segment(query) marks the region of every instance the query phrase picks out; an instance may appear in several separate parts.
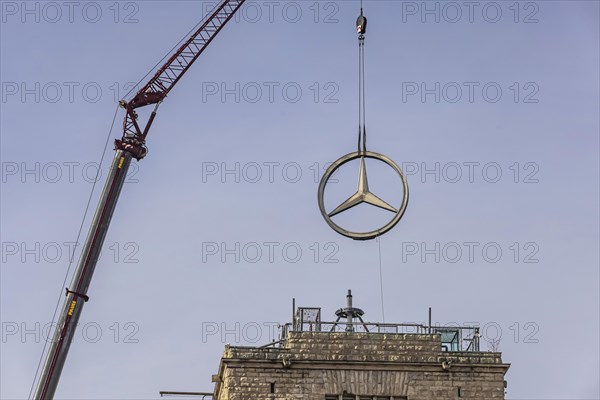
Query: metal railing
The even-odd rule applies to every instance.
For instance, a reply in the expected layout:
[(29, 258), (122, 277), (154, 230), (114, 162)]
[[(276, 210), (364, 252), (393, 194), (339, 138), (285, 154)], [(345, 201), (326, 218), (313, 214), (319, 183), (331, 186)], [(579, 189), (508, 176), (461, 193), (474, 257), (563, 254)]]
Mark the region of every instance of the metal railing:
[(192, 398), (199, 398), (202, 400), (211, 400), (213, 397), (213, 393), (205, 392), (192, 392), (170, 391), (159, 391), (160, 397), (169, 397)]
[(355, 322), (349, 323), (345, 321), (330, 322), (316, 321), (308, 322), (303, 320), (302, 322), (290, 323), (281, 326), (281, 336), (278, 344), (284, 344), (290, 332), (302, 332), (343, 333), (341, 332), (354, 333), (385, 334), (439, 334), (441, 337), (441, 350), (451, 352), (480, 352), (480, 332), (478, 327), (462, 326), (429, 326), (420, 324), (404, 323), (389, 323)]

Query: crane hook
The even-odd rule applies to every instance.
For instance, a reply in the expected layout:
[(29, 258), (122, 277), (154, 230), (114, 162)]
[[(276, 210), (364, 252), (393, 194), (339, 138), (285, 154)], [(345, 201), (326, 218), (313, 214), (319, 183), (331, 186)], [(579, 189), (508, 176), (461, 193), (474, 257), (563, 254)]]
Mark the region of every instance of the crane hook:
[(363, 36), (366, 32), (367, 24), (367, 18), (363, 15), (363, 11), (361, 7), (361, 13), (357, 20), (356, 24), (357, 28), (357, 33)]

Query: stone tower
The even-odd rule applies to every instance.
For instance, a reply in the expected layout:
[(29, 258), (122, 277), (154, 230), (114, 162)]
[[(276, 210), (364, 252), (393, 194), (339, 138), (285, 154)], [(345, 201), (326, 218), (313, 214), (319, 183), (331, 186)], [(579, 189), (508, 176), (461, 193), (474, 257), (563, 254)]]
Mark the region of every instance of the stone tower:
[(337, 322), (322, 322), (320, 308), (297, 308), (293, 323), (284, 325), (280, 341), (263, 347), (227, 347), (221, 360), (218, 374), (212, 377), (215, 383), (213, 400), (291, 399), (318, 400), (434, 400), (475, 399), (479, 400), (504, 399), (505, 387), (504, 377), (510, 365), (502, 362), (501, 354), (496, 352), (483, 352), (479, 350), (479, 329), (472, 327), (436, 327), (413, 324), (364, 323), (362, 310), (352, 307), (352, 297), (349, 291), (347, 307), (337, 310)]

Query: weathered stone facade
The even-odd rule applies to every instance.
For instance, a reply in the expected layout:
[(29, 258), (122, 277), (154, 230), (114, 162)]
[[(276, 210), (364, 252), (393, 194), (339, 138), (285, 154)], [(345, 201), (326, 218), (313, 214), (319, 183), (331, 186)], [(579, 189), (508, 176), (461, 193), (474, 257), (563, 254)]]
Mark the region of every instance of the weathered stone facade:
[(502, 363), (500, 352), (452, 352), (442, 351), (441, 338), (439, 334), (393, 334), (353, 332), (290, 332), (281, 347), (270, 348), (226, 347), (215, 382), (214, 400), (290, 399), (317, 400), (344, 399), (409, 400), (504, 399), (504, 376), (510, 365)]

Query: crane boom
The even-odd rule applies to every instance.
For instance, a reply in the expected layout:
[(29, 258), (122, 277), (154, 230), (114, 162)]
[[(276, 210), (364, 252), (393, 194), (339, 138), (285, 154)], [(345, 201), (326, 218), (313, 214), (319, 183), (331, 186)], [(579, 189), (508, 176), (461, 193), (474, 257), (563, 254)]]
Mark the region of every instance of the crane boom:
[[(96, 210), (70, 285), (65, 292), (66, 297), (61, 312), (34, 394), (34, 399), (39, 400), (53, 399), (68, 352), (85, 302), (89, 300), (87, 293), (100, 253), (105, 238), (132, 159), (141, 160), (147, 153), (145, 140), (156, 114), (158, 106), (219, 32), (239, 9), (246, 0), (222, 0), (200, 26), (168, 60), (156, 73), (136, 94), (129, 102), (123, 100), (119, 103), (125, 110), (122, 139), (115, 141), (115, 154)], [(140, 126), (136, 109), (150, 105), (156, 106), (146, 122), (143, 131)]]
[[(225, 0), (218, 5), (204, 22), (183, 44), (154, 75), (136, 94), (130, 101), (121, 100), (120, 104), (125, 109), (126, 113), (123, 125), (123, 139), (116, 141), (116, 147), (131, 152), (134, 157), (139, 160), (147, 154), (147, 150), (145, 146), (145, 139), (156, 115), (157, 108), (175, 85), (188, 70), (214, 38), (246, 0)], [(136, 109), (150, 105), (157, 105), (142, 130), (139, 124)]]

